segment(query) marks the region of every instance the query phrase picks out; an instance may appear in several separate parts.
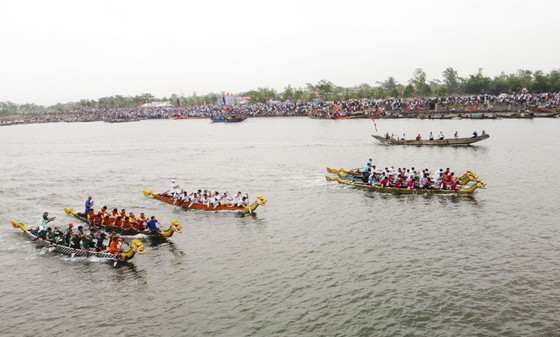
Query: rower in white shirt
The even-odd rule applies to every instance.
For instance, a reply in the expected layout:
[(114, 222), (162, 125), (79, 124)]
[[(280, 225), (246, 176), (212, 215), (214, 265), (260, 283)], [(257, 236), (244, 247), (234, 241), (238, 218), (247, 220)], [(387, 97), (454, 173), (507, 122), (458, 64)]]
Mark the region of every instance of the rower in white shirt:
[(240, 190), (234, 197), (232, 203), (232, 204), (237, 206), (241, 200), (242, 198)]
[(233, 199), (230, 197), (228, 192), (225, 192), (222, 196), (219, 201), (219, 204), (222, 205), (228, 206), (232, 203), (230, 203)]

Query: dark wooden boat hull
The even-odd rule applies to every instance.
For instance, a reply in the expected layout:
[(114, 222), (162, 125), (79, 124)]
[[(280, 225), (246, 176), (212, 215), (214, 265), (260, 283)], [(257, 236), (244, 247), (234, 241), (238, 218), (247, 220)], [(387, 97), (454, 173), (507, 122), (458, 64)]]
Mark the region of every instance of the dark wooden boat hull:
[(230, 118), (226, 117), (224, 118), (213, 118), (211, 119), (213, 123), (235, 123), (244, 121), (244, 120), (248, 118), (244, 117), (232, 117)]
[(133, 258), (136, 253), (144, 254), (144, 248), (137, 239), (133, 241), (133, 248), (127, 252), (115, 254), (106, 253), (100, 252), (88, 251), (51, 243), (36, 236), (24, 225), (13, 220), (11, 222), (13, 227), (22, 230), (29, 239), (41, 247), (47, 248), (52, 252), (59, 253), (73, 257), (93, 257), (110, 260), (116, 264), (116, 262), (125, 262)]
[(469, 145), (490, 138), (489, 134), (485, 134), (476, 137), (466, 138), (452, 138), (441, 140), (437, 139), (431, 140), (402, 140), (391, 138), (388, 139), (384, 137), (376, 135), (372, 135), (372, 137), (384, 144), (389, 145), (411, 145), (420, 146), (424, 145), (431, 146), (452, 146)]
[(182, 202), (176, 203), (172, 196), (164, 194), (157, 194), (152, 191), (144, 191), (144, 196), (151, 196), (156, 199), (174, 206), (177, 206), (191, 210), (190, 209), (206, 211), (228, 211), (254, 213), (258, 206), (266, 204), (266, 200), (262, 197), (258, 196), (256, 201), (252, 204), (248, 206), (239, 207), (235, 206), (229, 206), (223, 205), (213, 206), (204, 204), (196, 203)]
[[(171, 227), (167, 230), (158, 232), (153, 232), (149, 230), (139, 231), (135, 229), (125, 229), (118, 227), (114, 226), (110, 226), (96, 225), (96, 227), (107, 232), (111, 232), (114, 231), (120, 235), (129, 236), (134, 236), (140, 234), (146, 235), (149, 239), (166, 239), (174, 235), (174, 231)], [(89, 222), (86, 214), (76, 212), (72, 209), (64, 208), (65, 213), (73, 216), (83, 222), (89, 225)], [(182, 227), (179, 227), (179, 232)]]

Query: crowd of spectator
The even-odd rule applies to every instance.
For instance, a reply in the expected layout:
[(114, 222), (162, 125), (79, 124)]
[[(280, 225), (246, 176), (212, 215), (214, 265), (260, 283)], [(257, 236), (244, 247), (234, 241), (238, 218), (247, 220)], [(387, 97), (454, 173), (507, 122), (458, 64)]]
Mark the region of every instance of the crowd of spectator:
[(524, 92), (516, 94), (460, 96), (424, 98), (355, 99), (339, 101), (324, 101), (319, 99), (309, 102), (280, 102), (226, 105), (182, 106), (172, 106), (101, 109), (94, 108), (75, 110), (64, 112), (41, 111), (26, 113), (23, 122), (52, 121), (100, 121), (164, 118), (210, 117), (227, 114), (243, 115), (248, 117), (289, 116), (308, 116), (320, 118), (332, 118), (336, 116), (357, 115), (384, 117), (400, 113), (409, 114), (423, 112), (427, 113), (434, 112), (439, 113), (485, 111), (493, 112), (514, 111), (550, 111), (555, 112), (560, 106), (560, 93), (531, 93)]

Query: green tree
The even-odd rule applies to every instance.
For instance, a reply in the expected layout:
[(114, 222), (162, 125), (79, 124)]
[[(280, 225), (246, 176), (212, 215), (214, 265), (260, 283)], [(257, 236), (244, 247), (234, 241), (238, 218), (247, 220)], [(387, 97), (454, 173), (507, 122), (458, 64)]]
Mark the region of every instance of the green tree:
[(284, 100), (288, 100), (292, 101), (294, 98), (294, 89), (290, 86), (292, 85), (288, 85), (288, 86), (284, 88), (284, 91), (282, 95), (282, 99)]
[(264, 88), (260, 88), (257, 90), (252, 90), (243, 94), (243, 96), (247, 96), (251, 97), (251, 101), (254, 102), (264, 103), (273, 98), (277, 97), (277, 93), (274, 89)]
[[(333, 99), (335, 94), (342, 91), (337, 87), (332, 82), (324, 80), (322, 80), (316, 85), (311, 87), (316, 90), (321, 98), (325, 100), (329, 100)], [(308, 86), (309, 88), (309, 83)]]
[(532, 82), (531, 89), (529, 89), (533, 92), (546, 92), (548, 88), (547, 82), (547, 78), (543, 73), (541, 70), (537, 71), (533, 74), (534, 78)]
[(435, 88), (434, 91), (435, 95), (439, 97), (444, 97), (449, 95), (448, 87), (446, 85), (442, 85)]
[(442, 72), (443, 77), (443, 81), (447, 87), (447, 89), (448, 93), (453, 94), (457, 93), (459, 88), (460, 80), (457, 71), (450, 67), (449, 67)]
[(547, 90), (545, 91), (552, 92), (560, 92), (560, 69), (556, 69), (551, 71), (551, 72), (547, 77)]
[(417, 95), (420, 96), (428, 96), (431, 94), (431, 90), (430, 86), (426, 83), (427, 79), (427, 77), (425, 72), (422, 68), (418, 68), (414, 71), (412, 79), (408, 82), (411, 84), (415, 87)]
[(404, 89), (403, 94), (403, 98), (407, 98), (415, 96), (414, 95), (414, 86), (412, 84), (408, 84)]
[(356, 98), (362, 99), (365, 98), (372, 98), (375, 96), (375, 92), (373, 88), (368, 84), (366, 83), (362, 83), (364, 84), (359, 85), (358, 90), (356, 94)]
[(465, 80), (464, 85), (464, 89), (467, 94), (483, 94), (492, 92), (492, 82), (489, 77), (485, 77), (482, 73), (482, 69), (481, 67), (476, 75), (470, 75), (469, 78)]
[(507, 75), (503, 72), (501, 74), (495, 77), (492, 81), (492, 93), (495, 94), (507, 93), (511, 91), (510, 88)]
[(386, 81), (382, 83), (382, 87), (389, 92), (391, 92), (396, 89), (397, 89), (398, 85), (398, 83), (395, 79), (394, 77), (390, 76)]
[(306, 101), (305, 95), (306, 97), (306, 92), (308, 95), (308, 91), (303, 90), (305, 89), (297, 88), (299, 89), (294, 90), (293, 100), (296, 102)]

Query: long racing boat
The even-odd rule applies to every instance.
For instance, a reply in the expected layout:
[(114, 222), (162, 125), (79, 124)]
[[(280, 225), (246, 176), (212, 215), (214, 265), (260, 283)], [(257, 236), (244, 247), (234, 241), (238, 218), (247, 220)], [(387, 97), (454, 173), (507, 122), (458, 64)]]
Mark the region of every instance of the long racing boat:
[[(176, 232), (182, 233), (182, 227), (177, 220), (171, 220), (170, 226), (167, 230), (163, 230), (159, 232), (153, 232), (149, 230), (138, 231), (134, 228), (128, 229), (124, 229), (120, 227), (114, 226), (107, 226), (98, 223), (94, 223), (95, 226), (106, 231), (114, 231), (121, 235), (133, 236), (139, 234), (144, 234), (151, 238), (170, 238)], [(77, 212), (71, 208), (64, 208), (64, 212), (69, 215), (71, 215), (83, 222), (90, 224), (90, 222), (86, 214)]]
[(191, 203), (187, 201), (176, 202), (172, 195), (166, 194), (158, 194), (153, 191), (148, 191), (144, 190), (143, 192), (144, 196), (150, 196), (156, 199), (175, 206), (179, 206), (188, 209), (208, 211), (229, 211), (246, 212), (252, 214), (260, 205), (265, 206), (267, 201), (261, 196), (257, 196), (255, 202), (248, 206), (243, 206), (239, 207), (237, 206), (221, 205), (213, 206), (205, 204), (197, 203)]
[(440, 194), (463, 195), (467, 195), (471, 194), (478, 189), (486, 189), (486, 184), (479, 179), (477, 175), (470, 171), (466, 171), (466, 173), (454, 180), (458, 182), (457, 189), (444, 189), (436, 187), (427, 189), (419, 188), (409, 189), (405, 187), (400, 188), (388, 187), (383, 187), (378, 184), (371, 185), (363, 182), (360, 175), (356, 175), (356, 170), (351, 170), (327, 168), (328, 172), (337, 176), (325, 176), (326, 180), (330, 182), (334, 181), (340, 184), (382, 193), (407, 194)]
[(64, 254), (73, 257), (95, 257), (109, 260), (113, 262), (115, 267), (118, 262), (125, 262), (129, 261), (137, 254), (144, 254), (145, 249), (140, 240), (135, 239), (131, 242), (129, 250), (116, 254), (112, 254), (105, 252), (85, 251), (87, 250), (78, 249), (50, 242), (42, 239), (32, 232), (30, 228), (15, 220), (11, 220), (11, 223), (14, 228), (19, 229), (33, 242), (35, 242), (38, 246), (48, 248), (49, 251)]
[(437, 139), (429, 140), (416, 140), (414, 139), (404, 140), (396, 138), (377, 136), (379, 135), (372, 135), (372, 137), (384, 144), (391, 145), (413, 145), (420, 146), (424, 145), (433, 146), (450, 146), (469, 145), (490, 138), (489, 134), (484, 134), (476, 137), (450, 138), (441, 140)]
[(226, 115), (228, 116), (212, 117), (211, 118), (212, 122), (215, 123), (232, 123), (241, 122), (248, 118), (244, 116)]

